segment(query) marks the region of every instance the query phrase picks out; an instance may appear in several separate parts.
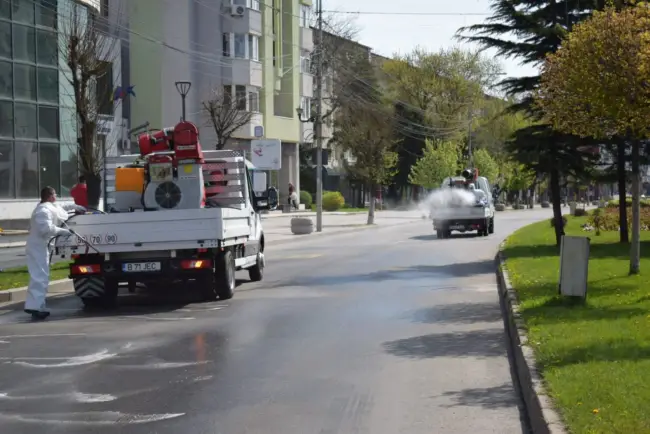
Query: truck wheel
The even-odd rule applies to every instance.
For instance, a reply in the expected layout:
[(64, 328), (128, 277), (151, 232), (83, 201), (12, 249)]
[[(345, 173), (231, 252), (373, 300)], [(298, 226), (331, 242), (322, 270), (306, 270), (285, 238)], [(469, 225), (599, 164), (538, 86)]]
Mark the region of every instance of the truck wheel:
[(443, 237), (443, 232), (440, 230), (436, 230), (436, 235), (437, 239), (442, 239)]
[(263, 277), (265, 264), (263, 254), (258, 253), (257, 257), (256, 264), (248, 269), (249, 275), (250, 280), (254, 282), (262, 281)]
[[(76, 291), (85, 307), (93, 309), (112, 309), (117, 307), (118, 292), (119, 288), (117, 281), (110, 280), (106, 280), (99, 278), (93, 278), (89, 279), (76, 279), (73, 282)], [(85, 280), (87, 282), (76, 282)], [(92, 279), (92, 283), (87, 281)], [(92, 292), (89, 288), (93, 287)], [(101, 291), (99, 286), (101, 283)]]
[(493, 234), (494, 232), (494, 217), (492, 217), (489, 221), (488, 230), (489, 234)]
[(226, 251), (219, 255), (216, 259), (214, 281), (214, 293), (222, 300), (233, 298), (236, 284), (235, 272), (236, 270), (234, 257), (231, 251)]

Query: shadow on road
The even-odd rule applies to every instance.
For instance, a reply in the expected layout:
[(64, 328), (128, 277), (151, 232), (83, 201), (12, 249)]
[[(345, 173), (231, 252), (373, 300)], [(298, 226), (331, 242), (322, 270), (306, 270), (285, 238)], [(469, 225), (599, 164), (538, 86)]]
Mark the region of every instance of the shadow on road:
[(450, 408), (459, 406), (482, 407), (488, 409), (494, 409), (518, 407), (519, 403), (516, 396), (512, 383), (504, 383), (503, 385), (484, 388), (473, 388), (444, 392), (441, 396), (451, 398), (452, 404), (443, 405), (443, 407)]
[(440, 305), (428, 308), (423, 308), (417, 310), (408, 316), (415, 322), (432, 324), (441, 322), (458, 323), (479, 323), (483, 322), (487, 323), (498, 322), (502, 322), (502, 316), (498, 305), (495, 301), (494, 303), (463, 303)]
[(416, 359), (423, 359), (441, 357), (504, 357), (507, 353), (504, 332), (502, 328), (484, 330), (452, 333), (432, 334), (385, 342), (382, 347), (389, 354), (400, 357)]
[(362, 274), (310, 276), (301, 276), (288, 281), (281, 281), (267, 288), (278, 288), (286, 286), (318, 286), (341, 285), (364, 282), (378, 282), (392, 280), (398, 280), (417, 279), (441, 277), (444, 278), (454, 277), (461, 278), (484, 274), (494, 274), (494, 260), (485, 260), (481, 261), (469, 262), (440, 265), (418, 265), (406, 267), (399, 267)]

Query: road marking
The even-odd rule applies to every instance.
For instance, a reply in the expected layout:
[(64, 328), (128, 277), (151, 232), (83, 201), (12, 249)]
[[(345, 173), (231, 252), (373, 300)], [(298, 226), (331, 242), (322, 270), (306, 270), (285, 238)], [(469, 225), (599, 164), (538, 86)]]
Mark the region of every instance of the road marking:
[(117, 318), (132, 319), (139, 319), (155, 321), (177, 321), (190, 320), (194, 320), (197, 318), (191, 317), (172, 318), (164, 317), (154, 317), (144, 316), (130, 315), (128, 316), (120, 316)]
[(8, 364), (14, 364), (26, 367), (39, 368), (61, 368), (81, 366), (91, 364), (112, 358), (116, 356), (116, 353), (110, 353), (107, 349), (99, 352), (84, 356), (80, 356), (68, 358), (63, 362), (51, 364), (44, 364), (30, 363), (24, 360), (28, 360), (30, 359), (15, 358), (4, 363)]
[(74, 337), (87, 336), (87, 334), (77, 333), (71, 333), (67, 334), (45, 334), (23, 335), (12, 335), (0, 336), (0, 340), (4, 340), (18, 338), (31, 338), (54, 337)]
[(150, 369), (170, 369), (187, 367), (191, 366), (202, 365), (208, 363), (207, 361), (201, 361), (199, 362), (165, 362), (149, 364), (135, 365), (107, 365), (112, 368), (123, 369), (141, 370)]
[(133, 414), (109, 411), (103, 412), (62, 413), (32, 415), (6, 414), (0, 413), (0, 419), (26, 423), (68, 425), (75, 425), (90, 426), (95, 425), (106, 426), (140, 424), (144, 424), (177, 418), (185, 415), (185, 413), (147, 414)]
[(305, 259), (313, 259), (318, 258), (323, 256), (325, 255), (319, 254), (310, 254), (308, 255), (295, 255), (276, 258), (272, 257), (268, 259), (277, 260), (286, 260)]

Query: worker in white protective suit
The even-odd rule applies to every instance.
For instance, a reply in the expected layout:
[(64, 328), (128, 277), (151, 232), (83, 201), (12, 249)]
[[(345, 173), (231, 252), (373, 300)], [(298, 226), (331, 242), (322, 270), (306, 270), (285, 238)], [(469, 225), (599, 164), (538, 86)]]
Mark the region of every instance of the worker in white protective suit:
[(49, 316), (49, 312), (46, 308), (46, 298), (49, 284), (50, 260), (49, 243), (53, 237), (71, 234), (70, 230), (60, 227), (68, 218), (68, 210), (74, 210), (78, 212), (86, 211), (83, 207), (76, 205), (59, 206), (56, 202), (56, 190), (51, 187), (45, 187), (41, 192), (41, 201), (32, 213), (30, 221), (30, 230), (26, 245), (27, 266), (30, 277), (25, 304), (25, 312), (31, 314), (34, 319), (44, 319)]

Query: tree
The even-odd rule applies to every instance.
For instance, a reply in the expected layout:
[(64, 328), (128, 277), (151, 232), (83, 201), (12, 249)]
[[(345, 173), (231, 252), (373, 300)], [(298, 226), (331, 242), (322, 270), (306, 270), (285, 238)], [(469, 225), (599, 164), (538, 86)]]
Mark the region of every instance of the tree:
[[(519, 58), (523, 64), (538, 65), (543, 62), (548, 54), (557, 51), (567, 30), (589, 15), (589, 7), (602, 7), (601, 1), (588, 2), (576, 0), (493, 0), (492, 5), (492, 15), (485, 23), (459, 29), (459, 38), (465, 41), (478, 44), (484, 49), (495, 49), (498, 56)], [(584, 153), (581, 146), (592, 143), (577, 136), (558, 132), (549, 124), (541, 121), (541, 112), (534, 106), (532, 95), (539, 86), (540, 76), (536, 75), (503, 79), (500, 84), (509, 96), (519, 98), (509, 109), (514, 112), (521, 111), (531, 120), (530, 125), (518, 129), (506, 143), (506, 147), (513, 157), (536, 173), (548, 175), (555, 223), (556, 242), (559, 247), (564, 232), (562, 222), (561, 197), (561, 178), (569, 174), (580, 175), (586, 171), (591, 163), (590, 155)]]
[(644, 2), (635, 7), (626, 8), (620, 11), (610, 6), (601, 12), (595, 12), (591, 18), (576, 26), (556, 53), (549, 56), (544, 67), (541, 84), (536, 101), (548, 121), (559, 131), (604, 140), (619, 136), (632, 144), (632, 245), (630, 261), (630, 274), (638, 274), (640, 264), (640, 150), (642, 141), (650, 137), (650, 126), (647, 121), (650, 115), (650, 42), (645, 35), (650, 34), (650, 11)]
[(495, 183), (498, 177), (500, 171), (499, 166), (497, 162), (490, 154), (486, 149), (479, 149), (473, 153), (473, 157), (474, 165), (479, 171), (480, 176), (483, 176), (487, 178), (491, 184)]
[(221, 87), (212, 90), (210, 97), (202, 102), (203, 110), (209, 118), (210, 125), (213, 127), (216, 137), (215, 149), (220, 150), (224, 148), (232, 136), (237, 130), (250, 122), (254, 112), (246, 110), (246, 95), (233, 98), (232, 94), (226, 91)]
[(428, 139), (423, 154), (411, 168), (409, 175), (409, 183), (429, 189), (439, 188), (445, 178), (451, 176), (455, 176), (458, 169), (459, 169), (458, 162), (460, 154), (460, 147), (458, 142), (451, 140), (432, 140)]
[(434, 53), (418, 48), (403, 56), (397, 56), (383, 64), (382, 71), (387, 77), (387, 95), (394, 101), (397, 118), (396, 134), (403, 141), (399, 151), (399, 170), (394, 182), (402, 188), (407, 187), (411, 168), (423, 153), (427, 138), (456, 140), (467, 134), (470, 110), (481, 108), (485, 102), (485, 90), (492, 85), (501, 68), (493, 59), (489, 59), (474, 51), (455, 47), (450, 49), (444, 49)]
[(101, 195), (101, 176), (105, 156), (109, 142), (99, 146), (98, 133), (102, 125), (102, 116), (112, 116), (120, 98), (113, 96), (112, 64), (119, 53), (118, 39), (112, 37), (105, 32), (106, 24), (101, 17), (93, 17), (91, 9), (71, 2), (59, 18), (59, 55), (69, 70), (61, 75), (72, 85), (72, 97), (77, 119), (77, 136), (79, 168), (80, 173), (86, 178), (88, 189), (88, 203), (90, 208), (98, 208)]

